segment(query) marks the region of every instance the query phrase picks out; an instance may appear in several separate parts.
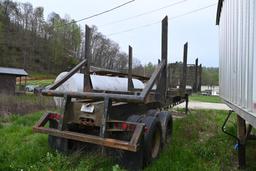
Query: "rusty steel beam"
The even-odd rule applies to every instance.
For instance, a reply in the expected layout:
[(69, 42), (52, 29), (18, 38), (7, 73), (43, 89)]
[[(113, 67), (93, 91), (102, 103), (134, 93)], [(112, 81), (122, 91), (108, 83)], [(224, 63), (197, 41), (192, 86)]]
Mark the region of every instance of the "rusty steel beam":
[[(144, 128), (144, 124), (138, 123), (136, 126), (135, 130), (131, 139), (129, 142), (115, 139), (99, 137), (100, 136), (91, 135), (80, 133), (68, 131), (64, 131), (57, 129), (50, 128), (46, 128), (44, 127), (50, 119), (48, 117), (49, 113), (45, 113), (40, 119), (33, 127), (33, 131), (39, 133), (43, 133), (54, 136), (73, 140), (85, 142), (99, 145), (124, 150), (136, 152), (138, 150), (139, 144), (139, 139), (142, 135)], [(135, 139), (135, 136), (139, 136), (137, 137)]]
[(41, 127), (45, 125), (48, 121), (48, 118), (47, 118), (49, 114), (50, 113), (45, 113), (34, 126), (35, 127)]
[(130, 151), (136, 152), (138, 148), (138, 144), (130, 144), (129, 142), (125, 141), (118, 140), (109, 138), (102, 138), (98, 136), (91, 135), (74, 132), (68, 131), (61, 131), (56, 129), (40, 127), (33, 127), (33, 131), (38, 133), (42, 133), (54, 136), (68, 139), (85, 142), (99, 145), (113, 148)]
[(67, 80), (71, 77), (77, 72), (81, 69), (81, 68), (87, 61), (88, 60), (84, 60), (82, 61), (70, 71), (62, 78), (49, 87), (49, 90), (53, 90), (57, 88)]
[(184, 95), (186, 92), (187, 76), (187, 59), (188, 47), (188, 43), (187, 41), (184, 45), (183, 54), (183, 65), (182, 80), (180, 86), (180, 94), (184, 96)]
[(90, 46), (91, 38), (91, 30), (89, 26), (87, 25), (85, 26), (86, 31), (85, 36), (85, 59), (87, 59), (87, 61), (84, 66), (84, 92), (88, 92), (92, 90), (92, 85), (90, 77), (90, 71), (91, 55), (91, 50)]
[(104, 114), (103, 112), (102, 118), (100, 130), (100, 136), (103, 138), (105, 138), (106, 134), (106, 122), (109, 118), (109, 114), (112, 107), (112, 100), (107, 97), (105, 97), (104, 100)]
[(199, 80), (198, 87), (198, 91), (201, 91), (202, 79), (202, 64), (200, 64), (199, 67)]
[(132, 47), (130, 45), (129, 47), (129, 54), (128, 69), (128, 91), (132, 91), (134, 87), (132, 79), (132, 55), (133, 55), (132, 51)]
[(167, 65), (168, 47), (168, 17), (166, 16), (162, 21), (162, 29), (161, 48), (161, 60), (164, 64), (160, 75), (160, 79), (158, 80), (156, 92), (156, 99), (163, 103), (165, 103), (166, 99), (167, 81)]
[(154, 85), (154, 84), (158, 78), (158, 77), (162, 71), (166, 63), (165, 61), (162, 61), (157, 67), (153, 73), (150, 79), (147, 83), (145, 87), (141, 93), (141, 97), (144, 99), (146, 99), (147, 96)]
[(237, 115), (237, 135), (239, 139), (238, 157), (239, 167), (240, 169), (244, 169), (246, 165), (246, 122), (241, 116)]
[(123, 94), (105, 93), (87, 92), (69, 92), (61, 91), (47, 90), (43, 90), (42, 93), (43, 95), (48, 96), (64, 97), (64, 95), (67, 95), (73, 98), (77, 98), (84, 99), (88, 98), (97, 99), (103, 99), (106, 97), (108, 97), (114, 100), (124, 101), (139, 102), (143, 102), (144, 98), (139, 95), (129, 95)]
[(140, 139), (143, 134), (142, 133), (144, 130), (144, 126), (142, 125), (138, 125), (140, 124), (136, 125), (136, 127), (133, 135), (130, 141), (130, 144), (137, 144), (138, 143)]
[[(107, 75), (114, 76), (127, 77), (128, 74), (126, 73), (116, 71), (102, 68), (97, 67), (93, 66), (90, 67), (91, 69), (90, 73), (93, 73), (91, 74), (96, 73), (98, 75)], [(143, 81), (149, 80), (149, 77), (147, 77), (135, 74), (132, 74), (132, 77), (135, 78), (136, 78)]]
[(195, 76), (194, 74), (195, 78), (193, 87), (193, 91), (196, 92), (197, 92), (198, 82), (198, 58), (196, 58), (195, 63)]

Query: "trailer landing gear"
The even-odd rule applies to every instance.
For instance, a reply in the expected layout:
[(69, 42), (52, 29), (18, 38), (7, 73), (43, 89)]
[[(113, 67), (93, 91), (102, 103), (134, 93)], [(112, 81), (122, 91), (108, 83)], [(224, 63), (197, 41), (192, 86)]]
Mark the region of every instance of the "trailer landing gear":
[(237, 115), (237, 136), (230, 133), (225, 130), (225, 126), (229, 118), (233, 112), (234, 111), (230, 110), (224, 122), (222, 127), (222, 131), (226, 134), (233, 137), (235, 140), (236, 138), (237, 143), (235, 147), (238, 151), (238, 161), (239, 169), (245, 169), (246, 165), (246, 144), (247, 140), (255, 140), (255, 137), (252, 135), (251, 134), (252, 127), (249, 123), (248, 127), (246, 127), (246, 123), (244, 119), (241, 116)]

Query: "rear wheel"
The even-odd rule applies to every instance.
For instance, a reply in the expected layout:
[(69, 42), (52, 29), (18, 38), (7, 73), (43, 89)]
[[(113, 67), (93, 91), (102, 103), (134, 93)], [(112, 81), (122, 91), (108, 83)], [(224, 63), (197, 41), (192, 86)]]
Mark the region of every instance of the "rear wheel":
[(146, 130), (144, 136), (144, 166), (148, 165), (149, 164), (155, 159), (158, 157), (163, 145), (162, 130), (160, 121), (158, 118), (150, 116), (146, 116), (143, 120), (143, 124), (144, 122), (146, 126)]
[(172, 114), (170, 112), (166, 111), (163, 111), (159, 113), (158, 116), (161, 122), (162, 131), (163, 141), (165, 143), (170, 143), (171, 141), (172, 133), (173, 125), (173, 121)]

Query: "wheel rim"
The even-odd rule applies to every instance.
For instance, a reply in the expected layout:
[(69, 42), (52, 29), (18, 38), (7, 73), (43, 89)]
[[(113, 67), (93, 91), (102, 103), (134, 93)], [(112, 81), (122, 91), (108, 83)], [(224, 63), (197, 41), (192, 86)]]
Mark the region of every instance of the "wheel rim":
[(157, 128), (154, 134), (153, 139), (151, 151), (151, 155), (153, 159), (157, 157), (159, 153), (161, 144), (161, 133), (159, 129)]

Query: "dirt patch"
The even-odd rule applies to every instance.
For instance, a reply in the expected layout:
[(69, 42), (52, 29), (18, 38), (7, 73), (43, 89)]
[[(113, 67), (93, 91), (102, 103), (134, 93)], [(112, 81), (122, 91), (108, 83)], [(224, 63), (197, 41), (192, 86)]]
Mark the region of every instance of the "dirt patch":
[[(230, 109), (226, 104), (220, 103), (214, 103), (202, 102), (192, 101), (188, 103), (188, 108), (191, 109), (196, 109), (209, 110), (207, 109), (216, 110), (230, 110)], [(182, 103), (176, 106), (175, 105), (175, 109), (180, 108), (185, 108), (185, 103)]]

